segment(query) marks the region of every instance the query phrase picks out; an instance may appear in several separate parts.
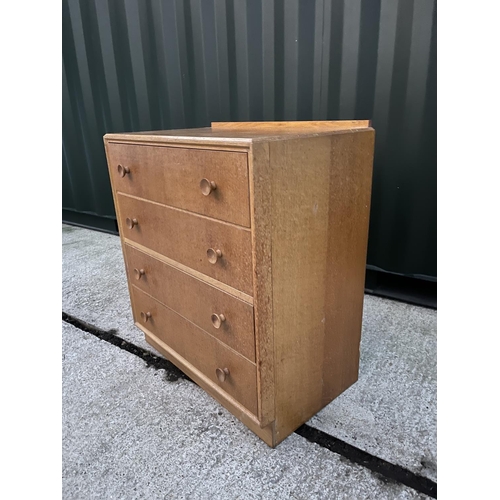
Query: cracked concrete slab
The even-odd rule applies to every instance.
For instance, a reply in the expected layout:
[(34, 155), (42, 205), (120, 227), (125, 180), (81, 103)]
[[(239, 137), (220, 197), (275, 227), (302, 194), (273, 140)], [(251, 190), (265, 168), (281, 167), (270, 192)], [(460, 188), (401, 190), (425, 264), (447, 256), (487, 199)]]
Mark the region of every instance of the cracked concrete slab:
[(273, 451), (196, 385), (185, 380), (167, 381), (163, 370), (148, 369), (141, 359), (63, 322), (63, 499), (141, 498), (150, 499), (350, 499), (422, 499), (426, 497), (407, 487), (384, 480), (364, 468), (349, 461), (294, 434)]

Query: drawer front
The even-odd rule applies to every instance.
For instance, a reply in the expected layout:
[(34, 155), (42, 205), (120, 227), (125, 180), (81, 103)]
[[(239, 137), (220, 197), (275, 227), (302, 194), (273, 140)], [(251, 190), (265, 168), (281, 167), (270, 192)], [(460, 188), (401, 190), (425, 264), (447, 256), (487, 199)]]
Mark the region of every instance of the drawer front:
[[(110, 174), (116, 191), (127, 193), (132, 195), (248, 227), (250, 226), (249, 191), (247, 160), (246, 153), (216, 151), (108, 143), (108, 150)], [(203, 194), (200, 184), (203, 179), (209, 180), (205, 185), (209, 194)], [(215, 189), (207, 189), (211, 182), (215, 183)]]
[[(161, 340), (198, 369), (213, 382), (220, 386), (223, 390), (233, 397), (254, 414), (257, 415), (257, 402), (256, 369), (255, 365), (242, 356), (233, 351), (170, 309), (166, 308), (157, 301), (145, 294), (133, 285), (131, 286), (134, 317), (137, 325), (146, 328), (155, 336)], [(229, 373), (222, 383), (218, 378), (216, 372), (218, 368), (222, 370), (227, 369)]]
[(253, 306), (218, 289), (145, 253), (125, 244), (124, 250), (129, 281), (136, 286), (206, 331), (250, 360), (255, 362), (255, 347), (253, 313)]
[[(161, 205), (119, 194), (117, 196), (121, 225), (122, 236), (138, 243), (176, 261), (246, 293), (252, 296), (251, 234), (249, 230)], [(217, 257), (216, 251), (220, 251), (221, 257)], [(209, 254), (211, 259), (214, 263), (209, 262)]]

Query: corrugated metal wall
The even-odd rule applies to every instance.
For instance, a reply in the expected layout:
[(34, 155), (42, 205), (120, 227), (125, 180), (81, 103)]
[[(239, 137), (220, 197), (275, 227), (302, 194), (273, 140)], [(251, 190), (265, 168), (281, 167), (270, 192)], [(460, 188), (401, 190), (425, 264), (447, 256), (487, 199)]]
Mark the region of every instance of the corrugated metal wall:
[(65, 218), (87, 214), (93, 221), (114, 219), (114, 211), (102, 140), (104, 133), (209, 126), (211, 121), (272, 120), (372, 119), (377, 133), (368, 262), (369, 267), (410, 276), (436, 277), (436, 0), (63, 0), (63, 203)]

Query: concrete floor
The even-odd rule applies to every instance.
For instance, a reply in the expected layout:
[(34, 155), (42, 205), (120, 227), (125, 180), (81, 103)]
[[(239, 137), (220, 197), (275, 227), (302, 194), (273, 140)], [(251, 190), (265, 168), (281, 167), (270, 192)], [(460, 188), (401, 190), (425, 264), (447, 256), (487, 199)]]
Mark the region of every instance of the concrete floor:
[[(63, 322), (63, 499), (112, 498), (188, 498), (257, 499), (292, 498), (303, 499), (428, 498), (408, 487), (388, 480), (294, 433), (273, 451), (195, 384), (181, 379), (169, 383), (163, 371), (150, 368), (138, 357)], [(366, 295), (365, 300), (359, 381), (310, 420), (309, 425), (390, 462), (436, 482), (436, 312)], [(115, 330), (119, 336), (136, 345), (154, 352), (133, 324), (119, 237), (63, 225), (63, 312), (106, 330)]]

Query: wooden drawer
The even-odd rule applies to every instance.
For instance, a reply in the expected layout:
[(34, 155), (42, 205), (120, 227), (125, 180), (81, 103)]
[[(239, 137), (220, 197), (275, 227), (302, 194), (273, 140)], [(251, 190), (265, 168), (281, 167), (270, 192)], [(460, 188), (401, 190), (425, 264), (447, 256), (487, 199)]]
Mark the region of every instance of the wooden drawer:
[[(110, 174), (116, 191), (130, 194), (143, 198), (205, 215), (244, 226), (250, 227), (249, 191), (247, 160), (246, 153), (229, 152), (109, 143), (108, 148)], [(204, 196), (199, 183), (204, 179), (214, 182), (217, 187), (208, 194)]]
[[(196, 326), (132, 285), (132, 304), (135, 322), (137, 326), (145, 328), (165, 343), (199, 370), (208, 378), (219, 386), (256, 416), (257, 412), (257, 402), (256, 369), (255, 365)], [(218, 368), (228, 370), (229, 374), (223, 382), (219, 381), (216, 372)], [(149, 317), (145, 320), (147, 312)]]
[[(129, 245), (124, 245), (124, 251), (128, 275), (130, 282), (162, 303), (175, 311), (243, 355), (255, 363), (255, 349), (253, 307), (249, 304), (210, 285)], [(224, 321), (218, 321), (224, 316)], [(219, 316), (211, 318), (215, 314)]]
[[(123, 236), (191, 268), (201, 272), (248, 294), (253, 295), (252, 285), (251, 234), (249, 230), (236, 226), (143, 200), (118, 193), (117, 198)], [(207, 254), (208, 249), (220, 250), (222, 255), (214, 264), (210, 263)]]

